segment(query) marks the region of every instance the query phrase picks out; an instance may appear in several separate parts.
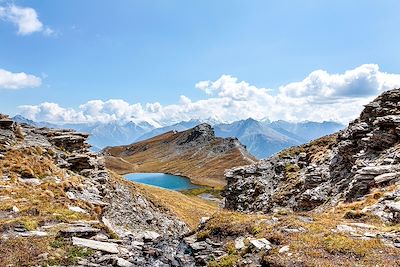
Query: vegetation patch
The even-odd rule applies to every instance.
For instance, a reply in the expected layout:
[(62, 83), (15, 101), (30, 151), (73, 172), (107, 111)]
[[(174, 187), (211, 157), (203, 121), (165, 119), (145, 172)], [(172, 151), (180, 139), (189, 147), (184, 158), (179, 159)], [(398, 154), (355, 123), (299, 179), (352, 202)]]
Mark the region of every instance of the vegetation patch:
[(0, 266), (37, 266), (40, 260), (38, 257), (39, 255), (47, 252), (48, 240), (47, 238), (27, 237), (25, 238), (12, 238), (5, 240), (0, 238)]
[(224, 198), (221, 195), (222, 190), (220, 189), (209, 187), (199, 187), (201, 188), (196, 188), (185, 190), (179, 191), (183, 194), (190, 196), (198, 196), (202, 194), (209, 194), (216, 198), (220, 199)]
[(323, 242), (325, 250), (332, 254), (338, 254), (336, 253), (345, 254), (350, 254), (359, 257), (364, 257), (367, 253), (371, 253), (375, 249), (381, 248), (382, 244), (377, 240), (374, 239), (370, 240), (363, 240), (355, 239), (344, 235), (340, 235), (330, 235), (326, 237)]
[(218, 260), (213, 260), (209, 262), (209, 267), (232, 267), (237, 266), (237, 264), (240, 258), (238, 255), (231, 254), (226, 256), (225, 256)]

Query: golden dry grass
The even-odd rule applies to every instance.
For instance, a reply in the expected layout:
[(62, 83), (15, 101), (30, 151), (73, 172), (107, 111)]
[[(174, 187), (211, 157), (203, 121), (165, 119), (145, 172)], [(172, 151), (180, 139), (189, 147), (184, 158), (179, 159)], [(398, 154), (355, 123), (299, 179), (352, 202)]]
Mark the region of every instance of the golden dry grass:
[(61, 177), (65, 177), (65, 171), (57, 167), (54, 163), (53, 159), (39, 147), (31, 147), (29, 148), (15, 149), (7, 151), (4, 159), (0, 160), (0, 169), (2, 173), (14, 173), (24, 177), (31, 177), (40, 179), (51, 175)]
[(324, 161), (327, 154), (326, 152), (333, 147), (336, 142), (337, 138), (337, 134), (332, 134), (320, 138), (310, 142), (304, 145), (298, 146), (293, 147), (285, 149), (277, 154), (281, 157), (289, 157), (300, 154), (300, 153), (305, 152), (310, 157), (310, 161), (314, 163), (319, 163)]
[(201, 218), (204, 217), (210, 217), (219, 209), (216, 203), (211, 201), (204, 200), (196, 196), (188, 196), (183, 194), (179, 192), (172, 191), (150, 186), (142, 185), (137, 185), (141, 190), (145, 192), (146, 196), (160, 204), (166, 207), (170, 210), (179, 218), (183, 221), (188, 224), (191, 229), (195, 229), (198, 225)]
[[(277, 246), (263, 256), (263, 266), (388, 266), (398, 266), (400, 262), (400, 256), (398, 249), (385, 246), (379, 239), (373, 239), (365, 240), (354, 237), (349, 234), (335, 231), (338, 224), (347, 224), (355, 221), (343, 218), (344, 210), (340, 212), (332, 211), (318, 214), (306, 213), (297, 213), (285, 215), (275, 214), (279, 221), (271, 224), (272, 215), (262, 215), (242, 214), (234, 212), (220, 212), (213, 217), (198, 234), (198, 238), (208, 238), (231, 240), (238, 236), (250, 236), (267, 239)], [(214, 266), (223, 266), (237, 260), (237, 256), (243, 256), (243, 253), (233, 252), (234, 257), (229, 257), (224, 261), (213, 261)], [(278, 248), (284, 245), (290, 245), (290, 255), (278, 253)], [(372, 222), (377, 227), (377, 231), (390, 231), (382, 223)], [(312, 216), (313, 220), (310, 224), (303, 221), (298, 217), (300, 215)], [(305, 229), (298, 233), (288, 233), (283, 230), (288, 229)], [(232, 254), (231, 249), (227, 245), (226, 250)], [(367, 230), (361, 228), (360, 233)]]
[(233, 148), (221, 154), (212, 152), (214, 148), (222, 144), (222, 138), (217, 138), (203, 148), (193, 147), (177, 153), (177, 149), (180, 141), (184, 139), (188, 132), (175, 133), (169, 132), (151, 139), (126, 146), (112, 147), (105, 151), (111, 155), (106, 157), (106, 164), (108, 168), (120, 174), (140, 172), (159, 172), (185, 176), (189, 178), (194, 184), (204, 185), (218, 188), (222, 188), (226, 183), (224, 176), (224, 171), (230, 168), (253, 163), (254, 158), (251, 156), (244, 157), (238, 148)]
[(112, 173), (111, 177), (119, 183), (122, 183), (126, 185), (134, 192), (139, 192), (154, 204), (160, 208), (175, 215), (184, 222), (192, 229), (194, 229), (198, 226), (199, 222), (202, 217), (209, 217), (219, 210), (219, 208), (215, 202), (205, 200), (198, 197), (185, 195), (179, 192), (163, 189), (156, 187), (135, 183), (127, 180), (115, 173)]
[(0, 238), (0, 266), (36, 266), (40, 263), (41, 259), (37, 258), (40, 254), (48, 252), (49, 238), (28, 237), (30, 238), (14, 238), (6, 240)]

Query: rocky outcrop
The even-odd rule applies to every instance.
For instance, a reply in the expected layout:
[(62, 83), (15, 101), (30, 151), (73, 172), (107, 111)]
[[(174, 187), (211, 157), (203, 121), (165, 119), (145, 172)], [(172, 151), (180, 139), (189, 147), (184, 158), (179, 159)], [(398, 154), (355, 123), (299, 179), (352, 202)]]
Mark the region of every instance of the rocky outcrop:
[(213, 186), (222, 186), (226, 184), (224, 177), (224, 173), (225, 169), (241, 165), (253, 163), (256, 159), (247, 152), (245, 147), (235, 138), (223, 138), (215, 137), (214, 131), (210, 125), (206, 124), (201, 124), (187, 131), (179, 132), (171, 131), (144, 141), (125, 146), (111, 147), (104, 149), (102, 153), (106, 156), (106, 163), (107, 167), (121, 174), (133, 172), (159, 172), (168, 173), (185, 176), (191, 179), (191, 181), (197, 184)]
[[(337, 134), (321, 138), (306, 145), (288, 149), (270, 158), (249, 166), (233, 168), (226, 172), (228, 184), (224, 192), (227, 208), (242, 211), (262, 211), (267, 212), (280, 207), (286, 207), (296, 210), (312, 210), (324, 204), (335, 204), (338, 200), (353, 201), (365, 196), (372, 188), (398, 183), (400, 171), (400, 89), (395, 89), (384, 93), (366, 106), (359, 118), (350, 123), (348, 127)], [(398, 205), (399, 197), (393, 197), (394, 201), (391, 205)], [(397, 215), (384, 215), (389, 218)], [(381, 209), (390, 210), (390, 207)]]
[[(105, 167), (103, 158), (89, 151), (86, 141), (87, 135), (68, 130), (37, 128), (12, 122), (6, 117), (0, 120), (0, 198), (0, 207), (15, 205), (8, 209), (0, 208), (0, 244), (4, 239), (27, 238), (42, 238), (56, 239), (57, 246), (75, 246), (93, 250), (94, 253), (76, 262), (80, 266), (194, 266), (195, 259), (187, 250), (187, 246), (181, 238), (190, 231), (189, 227), (167, 208), (149, 198), (133, 184), (109, 172)], [(26, 198), (18, 199), (20, 194), (14, 192), (27, 192), (35, 196), (31, 207)], [(35, 222), (34, 229), (30, 229), (29, 223), (9, 223), (9, 222), (31, 220)], [(51, 203), (44, 203), (43, 196), (47, 196)], [(38, 265), (47, 265), (45, 260)], [(21, 203), (26, 203), (20, 211)], [(0, 255), (0, 265), (4, 264)], [(195, 137), (190, 143), (199, 139)], [(79, 220), (73, 218), (86, 218)]]

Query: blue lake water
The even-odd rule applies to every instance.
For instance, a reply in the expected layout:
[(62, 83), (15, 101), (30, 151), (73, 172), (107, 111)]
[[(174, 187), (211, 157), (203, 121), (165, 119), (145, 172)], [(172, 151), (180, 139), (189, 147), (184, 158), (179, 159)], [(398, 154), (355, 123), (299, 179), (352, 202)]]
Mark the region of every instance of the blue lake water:
[(128, 174), (123, 176), (129, 180), (134, 182), (146, 184), (177, 191), (196, 188), (199, 188), (200, 186), (192, 184), (188, 178), (183, 177), (174, 175), (159, 173), (136, 173), (132, 174)]

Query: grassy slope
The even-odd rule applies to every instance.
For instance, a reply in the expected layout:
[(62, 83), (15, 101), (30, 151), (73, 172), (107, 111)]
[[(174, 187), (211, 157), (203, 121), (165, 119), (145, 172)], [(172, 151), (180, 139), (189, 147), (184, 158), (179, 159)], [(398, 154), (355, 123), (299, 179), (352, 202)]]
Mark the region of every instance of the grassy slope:
[[(361, 201), (349, 204), (340, 204), (334, 209), (321, 213), (288, 213), (282, 212), (271, 215), (260, 215), (223, 211), (216, 214), (208, 221), (203, 229), (197, 233), (198, 238), (210, 238), (214, 240), (225, 240), (225, 249), (229, 255), (221, 259), (211, 262), (211, 266), (234, 266), (245, 255), (251, 251), (247, 250), (241, 251), (235, 250), (233, 243), (236, 237), (243, 236), (257, 238), (266, 238), (274, 244), (275, 248), (267, 253), (261, 254), (264, 266), (332, 266), (400, 266), (400, 258), (399, 249), (387, 246), (378, 238), (362, 239), (363, 233), (396, 233), (400, 231), (399, 225), (387, 225), (375, 217), (369, 215), (349, 216), (349, 214), (360, 214), (361, 209), (376, 202), (377, 195), (383, 194), (378, 190)], [(340, 232), (336, 230), (337, 225), (350, 225), (355, 222), (373, 225), (376, 229), (365, 229), (355, 227), (359, 236), (354, 236), (347, 232)], [(279, 253), (279, 248), (289, 245), (289, 253)], [(304, 229), (297, 233), (284, 232), (288, 229)], [(301, 216), (312, 218), (311, 222), (302, 221)], [(383, 191), (394, 189), (389, 188)], [(275, 223), (269, 223), (274, 221), (275, 217)]]
[(188, 225), (191, 229), (195, 229), (199, 223), (200, 219), (203, 217), (208, 217), (213, 215), (220, 208), (213, 202), (204, 200), (196, 196), (190, 196), (174, 191), (162, 189), (157, 187), (140, 184), (125, 180), (125, 179), (118, 175), (114, 174), (112, 176), (114, 180), (129, 186), (133, 191), (138, 191), (159, 207), (166, 210), (166, 212), (171, 212)]
[(176, 149), (178, 141), (183, 139), (185, 132), (176, 134), (169, 132), (145, 141), (126, 146), (108, 148), (107, 151), (111, 156), (106, 157), (106, 161), (107, 167), (121, 174), (140, 172), (159, 172), (180, 175), (190, 178), (193, 183), (220, 188), (227, 184), (223, 176), (225, 169), (252, 163), (253, 157), (244, 157), (238, 148), (234, 148), (222, 154), (216, 155), (210, 155), (211, 150), (221, 144), (222, 138), (217, 138), (209, 144), (201, 148), (194, 147), (178, 153)]

